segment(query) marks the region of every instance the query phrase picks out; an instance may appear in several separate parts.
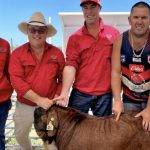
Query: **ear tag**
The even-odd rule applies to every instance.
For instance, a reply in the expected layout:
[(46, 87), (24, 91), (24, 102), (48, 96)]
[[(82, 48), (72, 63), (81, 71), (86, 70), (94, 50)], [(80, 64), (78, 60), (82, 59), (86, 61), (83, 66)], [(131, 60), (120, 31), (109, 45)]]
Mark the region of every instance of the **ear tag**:
[(51, 119), (52, 123), (54, 120), (53, 116)]
[(54, 130), (54, 127), (51, 120), (50, 120), (48, 124), (46, 129), (52, 131)]

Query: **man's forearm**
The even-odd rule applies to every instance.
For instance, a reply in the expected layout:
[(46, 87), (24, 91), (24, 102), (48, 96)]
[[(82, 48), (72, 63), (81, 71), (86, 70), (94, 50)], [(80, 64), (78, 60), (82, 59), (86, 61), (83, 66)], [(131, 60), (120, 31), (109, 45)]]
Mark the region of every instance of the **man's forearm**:
[(30, 89), (31, 90), (27, 91), (23, 97), (35, 103), (37, 103), (37, 102), (41, 97), (36, 93), (34, 91)]
[(69, 93), (71, 87), (73, 83), (75, 78), (76, 70), (73, 66), (67, 66), (64, 68), (63, 75), (63, 79), (62, 88), (62, 92), (60, 93)]

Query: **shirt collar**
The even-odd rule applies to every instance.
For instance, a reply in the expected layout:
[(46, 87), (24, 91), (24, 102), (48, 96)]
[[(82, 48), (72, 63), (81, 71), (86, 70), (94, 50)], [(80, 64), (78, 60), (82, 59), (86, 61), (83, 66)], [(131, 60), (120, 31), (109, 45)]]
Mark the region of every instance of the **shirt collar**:
[[(99, 25), (100, 31), (102, 31), (104, 30), (104, 23), (102, 19), (100, 17), (99, 19), (99, 23), (100, 27)], [(86, 34), (89, 34), (86, 26), (86, 22), (84, 20), (84, 24), (82, 28), (82, 32)]]
[[(50, 44), (46, 42), (45, 43), (45, 51), (47, 51), (51, 48), (51, 44)], [(25, 45), (29, 52), (30, 50), (31, 52), (31, 47), (29, 42), (25, 44)]]

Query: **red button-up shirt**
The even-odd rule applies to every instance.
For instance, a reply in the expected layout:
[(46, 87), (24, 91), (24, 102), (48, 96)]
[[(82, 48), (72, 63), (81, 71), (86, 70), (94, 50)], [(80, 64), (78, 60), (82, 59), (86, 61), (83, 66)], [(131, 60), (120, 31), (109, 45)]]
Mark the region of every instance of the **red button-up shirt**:
[(61, 87), (62, 81), (62, 71), (64, 67), (64, 57), (62, 52), (57, 48), (50, 44), (46, 43), (45, 49), (41, 62), (36, 61), (36, 58), (30, 49), (29, 43), (27, 43), (13, 51), (10, 61), (10, 66), (9, 70), (12, 84), (14, 88), (16, 91), (18, 100), (23, 103), (33, 106), (35, 105), (34, 103), (24, 98), (23, 97), (26, 92), (31, 89), (38, 94), (43, 97), (47, 97), (51, 99), (53, 98), (55, 94), (60, 94)]
[(5, 40), (4, 39), (0, 38), (0, 103), (5, 101), (9, 99), (10, 98), (13, 91), (10, 81), (8, 71), (8, 67), (10, 55), (10, 47), (9, 43)]
[(75, 81), (73, 87), (77, 89), (82, 92), (93, 95), (100, 95), (108, 93), (111, 91), (111, 86), (110, 82), (111, 74), (111, 58), (113, 42), (119, 34), (119, 31), (112, 27), (103, 24), (102, 20), (100, 18), (100, 31), (98, 37), (99, 38), (94, 38), (93, 36), (89, 34), (85, 25), (71, 36), (70, 37), (68, 41), (66, 53), (66, 65), (70, 65), (75, 67), (77, 71)]

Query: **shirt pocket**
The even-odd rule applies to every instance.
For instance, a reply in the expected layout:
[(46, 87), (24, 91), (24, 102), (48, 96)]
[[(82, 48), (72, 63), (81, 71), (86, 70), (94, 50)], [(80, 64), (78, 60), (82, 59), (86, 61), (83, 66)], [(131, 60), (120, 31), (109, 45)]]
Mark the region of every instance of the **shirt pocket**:
[(50, 78), (56, 77), (59, 71), (59, 66), (58, 61), (53, 59), (49, 59), (47, 63), (47, 68), (46, 68), (49, 75), (49, 79)]
[(94, 41), (93, 43), (91, 42), (85, 44), (84, 42), (81, 46), (80, 44), (80, 48), (81, 48), (79, 55), (82, 63), (82, 61), (83, 61), (87, 63), (89, 59), (89, 57), (90, 57), (92, 53), (93, 45)]
[[(112, 54), (112, 47), (113, 47), (113, 43), (110, 42), (110, 41), (105, 41), (105, 42), (104, 41), (102, 45), (99, 46), (99, 48), (97, 46), (96, 51), (102, 51), (100, 52), (104, 58), (108, 58), (108, 59), (111, 59), (111, 54)], [(98, 50), (99, 49), (99, 50)]]
[(82, 51), (80, 54), (81, 61), (87, 61), (91, 55), (90, 49), (88, 48), (87, 48), (83, 50)]
[(35, 71), (36, 65), (34, 62), (25, 62), (22, 64), (24, 69), (24, 73), (25, 77), (30, 76), (31, 76), (34, 71)]

